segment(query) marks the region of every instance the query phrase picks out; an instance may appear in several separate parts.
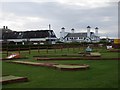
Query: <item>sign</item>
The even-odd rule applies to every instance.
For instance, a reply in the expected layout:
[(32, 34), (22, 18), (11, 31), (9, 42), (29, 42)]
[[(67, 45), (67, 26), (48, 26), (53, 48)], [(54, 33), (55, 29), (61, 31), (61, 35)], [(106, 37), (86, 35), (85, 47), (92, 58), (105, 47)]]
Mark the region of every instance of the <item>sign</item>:
[(120, 39), (114, 39), (114, 44), (120, 44)]

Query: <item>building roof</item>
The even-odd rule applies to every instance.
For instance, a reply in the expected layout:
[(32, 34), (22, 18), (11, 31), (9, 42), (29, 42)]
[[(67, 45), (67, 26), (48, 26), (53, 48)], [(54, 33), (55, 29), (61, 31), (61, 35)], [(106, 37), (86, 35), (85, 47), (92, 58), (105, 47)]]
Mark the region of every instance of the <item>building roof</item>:
[(0, 31), (5, 32), (13, 32), (11, 31), (13, 30), (9, 29), (0, 28)]
[(99, 29), (97, 26), (95, 29)]
[(89, 26), (87, 26), (87, 28), (92, 28)]
[(68, 37), (87, 37), (87, 33), (68, 33), (65, 37), (65, 38)]
[(61, 29), (65, 29), (63, 26)]
[(34, 31), (29, 31), (19, 32), (15, 31), (9, 32), (2, 32), (2, 39), (24, 39), (37, 38), (46, 38), (47, 37), (56, 38), (56, 36), (54, 32), (52, 31), (54, 30), (38, 30)]
[[(65, 38), (68, 37), (77, 37), (82, 38), (82, 37), (86, 38), (87, 37), (87, 33), (68, 33), (65, 37)], [(90, 36), (93, 37), (97, 37), (99, 36), (95, 36), (94, 33), (95, 32), (90, 32)]]

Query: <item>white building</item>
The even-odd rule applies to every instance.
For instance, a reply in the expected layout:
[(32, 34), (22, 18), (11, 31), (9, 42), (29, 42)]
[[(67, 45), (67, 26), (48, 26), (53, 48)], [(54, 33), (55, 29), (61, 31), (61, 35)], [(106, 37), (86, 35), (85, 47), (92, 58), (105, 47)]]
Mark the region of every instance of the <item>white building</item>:
[(61, 28), (60, 37), (60, 41), (65, 42), (99, 42), (100, 41), (100, 37), (98, 35), (98, 27), (95, 28), (95, 33), (93, 32), (91, 32), (91, 28), (89, 25), (87, 28), (87, 32), (85, 32), (75, 33), (73, 28), (72, 27), (71, 32), (65, 32), (65, 28), (63, 28), (65, 27)]

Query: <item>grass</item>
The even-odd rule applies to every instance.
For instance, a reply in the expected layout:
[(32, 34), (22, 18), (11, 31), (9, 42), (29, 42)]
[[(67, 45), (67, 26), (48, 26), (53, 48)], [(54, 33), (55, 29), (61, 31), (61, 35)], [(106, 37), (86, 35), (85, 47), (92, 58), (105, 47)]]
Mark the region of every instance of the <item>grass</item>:
[[(3, 74), (9, 75), (13, 75), (23, 77), (28, 77), (29, 81), (30, 82), (21, 83), (17, 83), (5, 85), (3, 85), (3, 88), (22, 88), (20, 87), (27, 88), (117, 88), (118, 86), (118, 61), (114, 60), (104, 60), (100, 61), (84, 60), (77, 60), (57, 61), (59, 60), (51, 61), (38, 61), (34, 60), (33, 56), (35, 55), (54, 54), (76, 54), (83, 49), (77, 49), (77, 48), (73, 51), (72, 47), (69, 51), (66, 49), (62, 50), (64, 51), (58, 50), (56, 52), (53, 50), (49, 50), (47, 54), (46, 50), (41, 50), (41, 52), (39, 53), (35, 50), (32, 51), (30, 55), (26, 52), (23, 52), (22, 55), (26, 56), (26, 55), (30, 58), (28, 59), (20, 59), (24, 61), (43, 62), (50, 62), (62, 64), (86, 64), (90, 65), (90, 69), (86, 70), (74, 71), (66, 71), (56, 70), (51, 68), (45, 67), (38, 67), (26, 65), (16, 64), (4, 62), (2, 62), (2, 70)], [(96, 49), (96, 51), (98, 51), (102, 53), (102, 57), (117, 57), (118, 55), (118, 53), (114, 53), (108, 52), (107, 53), (105, 49)], [(5, 58), (5, 55), (4, 56)]]

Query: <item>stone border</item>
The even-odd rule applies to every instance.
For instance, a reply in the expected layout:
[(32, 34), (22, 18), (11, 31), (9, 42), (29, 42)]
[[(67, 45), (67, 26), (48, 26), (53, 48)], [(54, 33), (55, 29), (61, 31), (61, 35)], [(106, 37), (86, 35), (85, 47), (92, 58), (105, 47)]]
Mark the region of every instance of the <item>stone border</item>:
[(119, 54), (120, 50), (111, 49), (107, 51), (110, 52), (118, 52)]
[[(71, 71), (84, 70), (89, 69), (89, 65), (84, 64), (63, 64), (67, 66), (68, 65), (68, 67), (58, 67), (56, 64), (55, 68), (58, 69), (65, 71)], [(69, 66), (81, 66), (76, 68), (77, 67), (73, 68), (75, 67), (72, 68), (69, 68)]]
[(11, 60), (22, 59), (28, 59), (28, 57), (22, 57), (20, 58), (10, 58), (12, 59), (4, 58), (0, 58), (0, 60), (4, 60), (2, 61), (7, 60)]
[(120, 58), (107, 58), (95, 57), (85, 57), (81, 58), (83, 57), (79, 58), (70, 58), (66, 57), (68, 58), (34, 58), (37, 60), (120, 60)]
[[(12, 61), (8, 63), (11, 63), (22, 64), (26, 65), (39, 66), (49, 67), (60, 70), (66, 70), (66, 71), (70, 70), (74, 71), (83, 69), (81, 70), (85, 69), (84, 70), (89, 68), (89, 65), (83, 64), (61, 64), (61, 65), (65, 65), (67, 66), (68, 65), (68, 67), (58, 67), (58, 65), (60, 65), (60, 64), (50, 63), (40, 63), (32, 62), (18, 61)], [(73, 68), (69, 68), (69, 66), (73, 66)], [(74, 68), (74, 66), (78, 66), (78, 68)], [(80, 68), (80, 66), (81, 66), (81, 67)]]
[(17, 79), (13, 79), (15, 78), (8, 80), (4, 80), (0, 81), (0, 83), (4, 84), (2, 85), (7, 84), (20, 82), (27, 82), (28, 80), (28, 78), (24, 77), (18, 77)]

